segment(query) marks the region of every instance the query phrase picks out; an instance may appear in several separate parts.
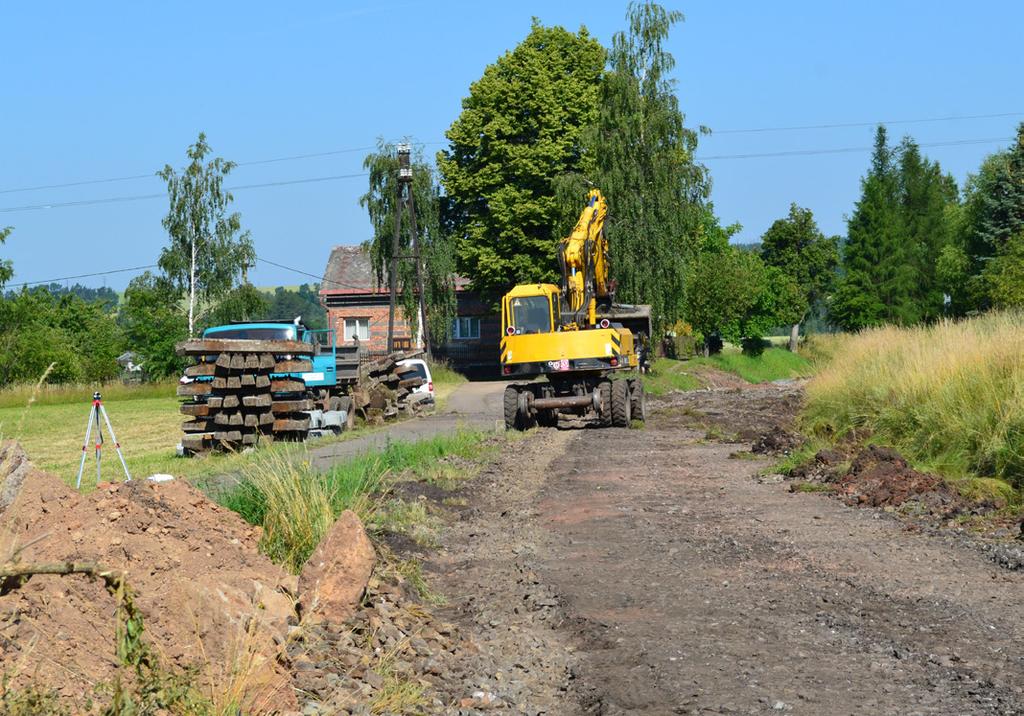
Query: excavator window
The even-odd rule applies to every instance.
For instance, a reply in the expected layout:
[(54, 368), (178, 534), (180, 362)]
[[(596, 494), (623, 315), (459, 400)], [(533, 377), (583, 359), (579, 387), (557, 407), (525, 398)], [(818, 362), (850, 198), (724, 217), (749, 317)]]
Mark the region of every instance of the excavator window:
[(526, 334), (545, 333), (551, 331), (551, 305), (547, 296), (531, 296), (527, 297), (519, 297), (511, 299), (512, 317), (511, 324), (515, 329), (515, 334)]

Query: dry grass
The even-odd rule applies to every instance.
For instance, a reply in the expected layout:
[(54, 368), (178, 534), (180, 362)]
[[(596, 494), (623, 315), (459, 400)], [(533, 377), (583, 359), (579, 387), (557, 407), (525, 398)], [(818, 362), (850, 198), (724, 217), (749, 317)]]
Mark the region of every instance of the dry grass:
[(805, 429), (818, 436), (871, 435), (873, 439), (894, 446), (920, 466), (951, 477), (1000, 478), (1019, 488), (1024, 486), (1024, 313), (995, 313), (961, 322), (942, 322), (933, 326), (908, 329), (886, 327), (832, 340), (832, 359), (807, 386), (807, 405), (803, 420)]

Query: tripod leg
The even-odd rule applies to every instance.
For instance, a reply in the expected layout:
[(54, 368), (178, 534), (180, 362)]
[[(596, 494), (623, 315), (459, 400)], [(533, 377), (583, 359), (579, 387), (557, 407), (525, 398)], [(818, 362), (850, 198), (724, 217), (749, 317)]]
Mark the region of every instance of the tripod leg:
[(100, 416), (99, 412), (103, 407), (100, 405), (94, 409), (96, 429), (97, 430), (96, 449), (96, 459), (97, 479), (96, 483), (97, 487), (101, 481), (101, 454), (103, 441), (102, 428), (100, 421)]
[(82, 453), (79, 470), (77, 476), (76, 485), (76, 489), (80, 488), (87, 452), (87, 447), (89, 443), (94, 417), (95, 406), (93, 406), (90, 411), (87, 423), (87, 428), (82, 448)]
[(105, 408), (101, 404), (100, 409), (110, 435), (123, 468), (127, 481), (132, 479), (128, 469), (121, 449), (115, 433)]

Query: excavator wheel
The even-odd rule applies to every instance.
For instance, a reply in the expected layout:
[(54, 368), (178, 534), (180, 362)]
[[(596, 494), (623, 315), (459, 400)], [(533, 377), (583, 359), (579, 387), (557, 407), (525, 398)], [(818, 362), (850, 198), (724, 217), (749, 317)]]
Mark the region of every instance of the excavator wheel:
[(630, 385), (631, 419), (646, 422), (646, 399), (642, 381), (641, 379), (637, 378), (629, 381)]
[(506, 430), (513, 430), (520, 429), (519, 424), (518, 412), (519, 392), (515, 385), (510, 385), (505, 388), (503, 399), (503, 404), (504, 418)]
[(537, 419), (538, 424), (542, 427), (557, 427), (558, 423), (558, 414), (557, 410), (551, 409), (546, 409), (539, 412)]
[(597, 387), (600, 407), (599, 420), (601, 426), (608, 427), (613, 424), (612, 407), (613, 403), (612, 398), (612, 381), (608, 380), (602, 380)]
[(628, 427), (630, 422), (630, 412), (631, 405), (629, 385), (628, 380), (616, 380), (611, 382), (611, 421), (613, 426), (618, 427)]

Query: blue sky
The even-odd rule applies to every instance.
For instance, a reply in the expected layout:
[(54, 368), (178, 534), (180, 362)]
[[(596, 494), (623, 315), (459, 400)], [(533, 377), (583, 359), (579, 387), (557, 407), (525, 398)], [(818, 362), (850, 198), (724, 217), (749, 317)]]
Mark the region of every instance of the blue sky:
[[(202, 129), (219, 156), (242, 162), (370, 146), (380, 136), (394, 140), (408, 135), (436, 152), (473, 79), (528, 33), (532, 16), (575, 30), (583, 23), (605, 45), (624, 24), (626, 2), (451, 2), (379, 4), (356, 0), (343, 3), (6, 3), (0, 6), (0, 209), (160, 193), (162, 185), (156, 177), (19, 193), (9, 189), (152, 173), (167, 163), (182, 164), (185, 149)], [(713, 160), (722, 155), (869, 147), (873, 132), (870, 126), (736, 134), (726, 130), (1013, 113), (1017, 116), (892, 125), (894, 136), (910, 133), (922, 144), (1010, 137), (1024, 116), (1024, 56), (1019, 52), (1024, 2), (727, 3), (693, 0), (665, 4), (687, 15), (668, 43), (677, 60), (678, 94), (689, 123), (723, 131), (702, 139), (699, 153), (713, 173), (715, 206), (724, 223), (742, 223), (741, 241), (754, 241), (794, 201), (812, 209), (826, 232), (843, 233), (868, 159), (866, 152)], [(28, 211), (0, 211), (0, 224), (16, 227), (0, 255), (15, 261), (16, 283), (154, 263), (166, 240), (160, 222), (167, 206), (161, 198)], [(262, 258), (320, 275), (331, 247), (366, 240), (369, 224), (357, 202), (367, 180), (354, 178), (237, 191), (236, 204)], [(360, 173), (364, 151), (239, 167), (229, 184), (254, 184)], [(925, 147), (959, 182), (1003, 142)], [(309, 278), (262, 263), (251, 274), (257, 285), (302, 283)], [(81, 282), (123, 288), (133, 274), (123, 273)]]

